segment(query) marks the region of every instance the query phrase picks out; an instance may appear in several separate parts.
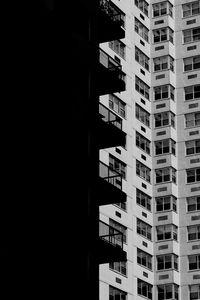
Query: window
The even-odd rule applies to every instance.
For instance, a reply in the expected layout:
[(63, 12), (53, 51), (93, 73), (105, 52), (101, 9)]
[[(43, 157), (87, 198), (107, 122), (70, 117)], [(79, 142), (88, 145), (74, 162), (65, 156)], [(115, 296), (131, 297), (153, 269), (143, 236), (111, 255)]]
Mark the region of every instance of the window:
[(151, 234), (152, 226), (151, 226), (148, 224), (139, 219), (137, 219), (137, 233), (141, 235), (151, 241)]
[(200, 153), (200, 138), (199, 140), (195, 140), (187, 141), (185, 142), (186, 150), (186, 155), (191, 155)]
[(192, 255), (188, 256), (189, 266), (189, 270), (196, 270), (200, 269), (200, 254), (194, 254), (196, 255)]
[(166, 168), (156, 169), (155, 171), (156, 177), (156, 181), (157, 185), (159, 183), (168, 182), (173, 181), (171, 182), (176, 183), (176, 170), (172, 167), (164, 167)]
[(135, 46), (135, 60), (147, 70), (149, 71), (149, 57), (144, 54), (140, 49)]
[(156, 72), (165, 70), (169, 70), (174, 71), (174, 60), (171, 56), (167, 55), (166, 56), (158, 57), (157, 57), (153, 59), (154, 67), (154, 72)]
[(150, 174), (151, 170), (146, 166), (137, 160), (136, 161), (136, 174), (145, 180), (150, 183), (151, 177), (150, 179)]
[(154, 100), (161, 100), (171, 98), (173, 101), (174, 99), (174, 92), (175, 88), (171, 85), (164, 85), (160, 86), (154, 87)]
[(109, 47), (121, 57), (124, 59), (125, 59), (125, 49), (126, 47), (124, 43), (119, 40), (113, 40), (115, 41), (110, 41), (109, 43)]
[(200, 27), (196, 28), (193, 28), (185, 30), (183, 30), (183, 43), (187, 43), (194, 42), (200, 40)]
[(176, 142), (174, 140), (170, 139), (167, 139), (163, 140), (155, 141), (155, 155), (158, 155), (172, 153), (174, 156), (176, 153)]
[(173, 299), (178, 300), (178, 285), (174, 284), (171, 283), (171, 284), (158, 285), (157, 287), (158, 291), (158, 299), (161, 300)]
[(145, 41), (149, 42), (149, 32), (148, 28), (143, 25), (136, 17), (135, 19), (135, 30)]
[(189, 86), (184, 88), (185, 95), (185, 99), (186, 101), (189, 100), (194, 100), (200, 98), (200, 85), (192, 85), (194, 86)]
[(109, 286), (109, 300), (126, 300), (127, 298), (127, 293), (112, 286)]
[(200, 112), (195, 112), (191, 113), (185, 114), (185, 120), (186, 128), (192, 128), (190, 127), (200, 126)]
[(198, 69), (200, 69), (200, 56), (194, 56), (196, 57), (191, 57), (185, 58), (183, 59), (184, 65), (184, 71), (190, 71)]
[(188, 231), (188, 239), (189, 241), (200, 240), (200, 225), (191, 225), (193, 226), (189, 226), (187, 227)]
[(149, 100), (149, 97), (150, 87), (139, 78), (136, 75), (135, 77), (135, 89), (147, 99)]
[(157, 17), (169, 14), (172, 18), (173, 14), (173, 6), (170, 2), (166, 1), (163, 1), (165, 2), (161, 2), (156, 4), (151, 5), (153, 6), (153, 17)]
[(200, 4), (199, 0), (198, 1), (190, 2), (191, 3), (186, 3), (182, 5), (183, 13), (183, 17), (188, 17), (193, 16), (199, 14), (200, 14)]
[(196, 300), (200, 299), (200, 284), (196, 284), (194, 285), (190, 285), (189, 288), (189, 292), (190, 298), (188, 299), (192, 300)]
[(145, 208), (150, 211), (151, 211), (151, 197), (146, 194), (138, 189), (136, 189), (136, 200), (137, 204)]
[(178, 271), (178, 256), (174, 254), (163, 254), (165, 255), (161, 255), (157, 256), (157, 269), (158, 271), (161, 270), (174, 269)]
[(160, 28), (153, 30), (153, 43), (157, 43), (161, 42), (170, 41), (172, 44), (173, 42), (173, 38), (174, 32), (171, 28), (167, 27), (163, 28)]
[(110, 94), (109, 97), (109, 108), (113, 110), (121, 116), (122, 118), (126, 118), (126, 104), (120, 99), (118, 97), (114, 95)]
[(111, 155), (109, 155), (109, 167), (113, 170), (119, 173), (120, 175), (121, 173), (122, 178), (125, 179), (126, 179), (126, 164), (121, 161), (115, 157)]
[(188, 197), (187, 200), (187, 211), (190, 212), (200, 211), (200, 195), (198, 195), (196, 196)]
[[(109, 225), (115, 229), (119, 231), (123, 234), (123, 242), (126, 243), (127, 239), (127, 228), (123, 225), (111, 219), (109, 219)], [(116, 238), (116, 241), (118, 238), (120, 243), (121, 241), (121, 235), (119, 236), (114, 237)], [(112, 228), (110, 228), (110, 234), (112, 234)]]
[(144, 297), (148, 299), (152, 299), (152, 290), (153, 286), (147, 282), (144, 281), (138, 278), (137, 283), (137, 291), (138, 295), (144, 296)]
[(175, 114), (170, 111), (168, 111), (164, 112), (158, 113), (154, 115), (155, 123), (155, 128), (166, 126), (171, 126), (175, 128)]
[(150, 127), (150, 114), (145, 110), (137, 104), (136, 105), (136, 118), (147, 126)]
[(172, 239), (177, 241), (177, 230), (178, 232), (177, 226), (176, 226), (173, 224), (169, 224), (165, 225), (162, 225), (156, 226), (157, 236), (157, 241), (167, 240), (171, 240)]
[(152, 270), (152, 255), (149, 254), (145, 252), (140, 249), (137, 248), (137, 262), (138, 264), (143, 266), (151, 270)]
[(177, 198), (172, 195), (160, 197), (158, 197), (154, 200), (156, 200), (156, 212), (160, 212), (172, 210), (176, 212), (177, 210)]
[(114, 205), (118, 206), (120, 208), (125, 211), (127, 210), (127, 203), (126, 202), (122, 202), (120, 203), (115, 203)]
[(125, 261), (121, 261), (117, 262), (111, 262), (109, 265), (110, 269), (119, 273), (122, 275), (126, 276), (127, 274), (127, 262)]
[(190, 169), (186, 170), (187, 176), (187, 183), (191, 183), (200, 182), (200, 168), (192, 168), (194, 169)]
[(144, 0), (135, 0), (135, 4), (147, 17), (148, 15), (148, 8), (149, 4)]
[(144, 151), (148, 154), (150, 154), (150, 141), (143, 136), (137, 132), (136, 133), (136, 146)]

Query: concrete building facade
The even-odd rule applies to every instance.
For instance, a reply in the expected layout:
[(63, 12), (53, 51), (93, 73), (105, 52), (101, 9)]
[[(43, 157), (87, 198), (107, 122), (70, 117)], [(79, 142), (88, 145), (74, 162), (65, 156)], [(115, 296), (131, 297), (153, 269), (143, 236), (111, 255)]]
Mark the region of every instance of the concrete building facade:
[(112, 4), (118, 9), (122, 17), (122, 27), (125, 31), (125, 38), (100, 44), (100, 48), (115, 61), (120, 64), (125, 75), (126, 87), (125, 91), (100, 96), (100, 103), (105, 106), (122, 120), (123, 130), (126, 134), (126, 142), (124, 146), (101, 149), (99, 153), (100, 161), (122, 176), (122, 189), (126, 194), (126, 203), (104, 205), (100, 206), (100, 220), (108, 224), (123, 233), (123, 246), (127, 256), (127, 261), (119, 261), (101, 264), (99, 268), (100, 289), (100, 300), (140, 300), (144, 299), (163, 300), (185, 300), (200, 299), (200, 101), (200, 1), (172, 0), (168, 1), (154, 0), (112, 0)]

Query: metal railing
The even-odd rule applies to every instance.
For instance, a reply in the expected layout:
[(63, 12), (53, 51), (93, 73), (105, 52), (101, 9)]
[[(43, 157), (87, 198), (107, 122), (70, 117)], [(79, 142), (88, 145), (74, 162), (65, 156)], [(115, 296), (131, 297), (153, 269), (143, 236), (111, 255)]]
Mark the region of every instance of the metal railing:
[(102, 221), (99, 221), (99, 235), (100, 239), (101, 239), (115, 246), (119, 247), (123, 249), (123, 233), (111, 226), (107, 224)]
[(122, 190), (122, 175), (112, 169), (108, 166), (102, 162), (100, 160), (99, 165), (99, 176), (110, 183), (115, 186), (121, 190)]
[(100, 103), (99, 106), (99, 112), (101, 119), (105, 122), (109, 124), (111, 124), (115, 126), (121, 130), (122, 130), (122, 119), (110, 110), (107, 107)]
[(125, 83), (125, 74), (122, 70), (122, 66), (115, 60), (104, 51), (101, 49), (99, 49), (99, 60), (102, 65), (109, 70), (116, 73), (114, 74), (117, 74), (118, 78), (124, 81)]
[(124, 22), (122, 18), (122, 14), (120, 10), (109, 0), (100, 0), (99, 3), (101, 12), (103, 12), (107, 14), (113, 21), (119, 23), (119, 25), (123, 25)]

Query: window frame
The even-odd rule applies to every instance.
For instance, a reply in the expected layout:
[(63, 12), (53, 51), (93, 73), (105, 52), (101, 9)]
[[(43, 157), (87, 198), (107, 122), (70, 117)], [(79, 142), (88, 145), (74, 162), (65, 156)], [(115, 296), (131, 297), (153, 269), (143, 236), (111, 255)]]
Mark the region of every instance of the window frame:
[(155, 73), (170, 70), (173, 72), (174, 72), (174, 58), (172, 56), (168, 55), (166, 55), (162, 56), (153, 58), (153, 63), (154, 71)]
[[(186, 182), (187, 184), (196, 183), (200, 182), (200, 166), (199, 168), (197, 167), (193, 168), (186, 169)], [(190, 178), (190, 177), (194, 179), (189, 179), (189, 180), (188, 182), (188, 178)]]
[(137, 8), (138, 6), (138, 10), (139, 8), (148, 18), (149, 12), (149, 6), (148, 2), (147, 2), (144, 0), (135, 0), (135, 4)]
[(137, 278), (137, 294), (142, 297), (145, 297), (147, 299), (152, 300), (152, 297), (153, 285), (152, 285), (149, 283), (145, 281), (140, 279), (141, 278)]
[(126, 60), (126, 45), (120, 40), (111, 40), (113, 41), (109, 41), (108, 44), (110, 49), (111, 49), (122, 58), (125, 60)]
[(136, 224), (136, 230), (137, 234), (138, 234), (150, 241), (152, 241), (152, 226), (138, 218), (137, 217)]
[[(165, 84), (167, 85), (156, 86), (153, 88), (154, 92), (154, 101), (160, 101), (170, 99), (172, 99), (174, 102), (175, 98), (174, 99), (175, 88), (170, 84)], [(160, 91), (156, 93), (156, 90)], [(160, 97), (159, 97), (155, 95), (160, 95)], [(164, 96), (165, 95), (167, 96)]]
[[(186, 18), (191, 17), (197, 15), (199, 15), (200, 13), (200, 5), (199, 1), (195, 1), (191, 2), (182, 4), (182, 18)], [(197, 8), (199, 11), (195, 14), (191, 12), (193, 11), (192, 6), (193, 4), (199, 4), (199, 9), (197, 6)], [(184, 5), (191, 6), (187, 11), (190, 11), (190, 14), (185, 16), (184, 15)]]
[(109, 265), (110, 270), (111, 270), (118, 273), (123, 276), (126, 276), (127, 278), (127, 261), (118, 261), (114, 262), (110, 262)]
[[(173, 6), (171, 2), (167, 1), (162, 1), (164, 2), (160, 2), (152, 4), (152, 17), (155, 18), (167, 15), (171, 16), (173, 19)], [(163, 10), (162, 5), (165, 4), (166, 4), (166, 13), (162, 13), (162, 8)], [(155, 16), (155, 11), (156, 11), (160, 12), (156, 15)], [(158, 9), (154, 9), (157, 5), (158, 7)]]
[(137, 175), (144, 180), (149, 183), (151, 183), (151, 169), (144, 164), (140, 162), (140, 161), (136, 159), (136, 175)]
[(178, 227), (176, 225), (172, 224), (166, 224), (164, 225), (160, 225), (156, 226), (156, 238), (157, 242), (163, 241), (172, 240), (178, 241)]
[(152, 271), (152, 266), (153, 266), (152, 262), (153, 256), (150, 254), (138, 248), (137, 249), (137, 264), (146, 268), (151, 271)]
[[(185, 87), (184, 86), (184, 91), (185, 101), (190, 101), (198, 99), (200, 99), (200, 84), (196, 84), (198, 85), (193, 85)], [(189, 97), (188, 99), (188, 95), (190, 95)], [(195, 90), (196, 88), (196, 92)]]
[[(200, 270), (200, 254), (191, 254), (193, 255), (188, 255), (188, 270), (191, 271), (196, 270)], [(190, 259), (194, 260), (192, 259), (195, 258), (195, 262), (193, 261), (192, 263)], [(191, 269), (191, 264), (192, 266), (196, 265), (196, 268), (194, 268), (192, 267)]]
[[(200, 126), (200, 111), (198, 111), (196, 112), (188, 113), (184, 115), (185, 117), (185, 126), (186, 130), (188, 128), (192, 128), (198, 126)], [(190, 125), (188, 127), (188, 123), (192, 125)]]
[(124, 162), (114, 156), (115, 155), (109, 154), (109, 167), (113, 170), (120, 174), (122, 177), (122, 179), (126, 180), (127, 166)]
[[(200, 195), (196, 195), (196, 196), (187, 197), (186, 199), (187, 213), (196, 212), (200, 211)], [(189, 203), (191, 200), (191, 202), (193, 201), (194, 203)], [(194, 207), (194, 209), (191, 209), (191, 207)]]
[(120, 99), (120, 98), (113, 94), (109, 94), (109, 108), (115, 112), (121, 117), (124, 119), (126, 119), (126, 103)]
[[(195, 56), (183, 58), (183, 72), (190, 72), (195, 70), (199, 70), (200, 68), (200, 55), (196, 55), (198, 56)], [(195, 59), (197, 59), (197, 62), (195, 62)], [(189, 60), (189, 64), (188, 62)]]
[(140, 133), (136, 131), (135, 139), (136, 143), (135, 141), (137, 147), (146, 153), (146, 154), (151, 155), (150, 152), (151, 145), (151, 141), (149, 140), (141, 134)]
[[(157, 285), (157, 291), (158, 299), (163, 300), (171, 299), (178, 300), (178, 294), (179, 294), (178, 290), (179, 286), (174, 283), (169, 283), (165, 284)], [(159, 288), (160, 288), (163, 287), (163, 292), (161, 293), (159, 293)], [(169, 286), (170, 288), (170, 293), (169, 290)]]
[(135, 109), (135, 115), (136, 119), (137, 119), (141, 122), (146, 126), (149, 128), (150, 128), (150, 113), (148, 112), (139, 105), (136, 102)]
[(151, 199), (152, 199), (149, 195), (145, 194), (142, 190), (141, 192), (137, 187), (136, 189), (136, 204), (143, 207), (144, 208), (151, 212)]
[(172, 42), (170, 43), (174, 44), (174, 31), (168, 26), (166, 27), (165, 27), (154, 29), (152, 31), (152, 43), (155, 44), (166, 42)]
[[(166, 167), (155, 169), (155, 182), (156, 184), (160, 184), (168, 182), (172, 182), (176, 184), (176, 174), (177, 170), (171, 166), (167, 167)], [(157, 179), (160, 178), (162, 179)]]
[[(127, 298), (127, 292), (126, 292), (111, 285), (109, 285), (109, 300), (126, 300)], [(118, 295), (117, 293), (117, 295), (114, 293), (114, 295), (112, 295), (112, 292), (118, 292), (120, 294)]]
[(200, 240), (200, 225), (197, 224), (193, 225), (187, 226), (187, 234), (188, 242), (193, 241), (195, 241)]
[(186, 156), (188, 156), (200, 154), (200, 139), (195, 139), (197, 140), (193, 140), (185, 141), (185, 150)]
[[(183, 40), (183, 44), (193, 43), (194, 42), (198, 42), (200, 39), (200, 27), (194, 27), (196, 28), (191, 28), (183, 30), (182, 32)], [(195, 30), (199, 30), (199, 32), (195, 33), (194, 32)], [(196, 37), (197, 35), (197, 39), (195, 39)]]
[(135, 60), (143, 67), (148, 71), (151, 71), (149, 70), (150, 66), (149, 68), (150, 62), (150, 58), (145, 54), (136, 46), (135, 47)]
[(166, 139), (154, 141), (154, 152), (155, 156), (170, 154), (174, 154), (172, 155), (176, 156), (176, 143), (173, 139), (169, 138)]
[(148, 100), (150, 100), (150, 87), (142, 80), (137, 76), (135, 74), (135, 90), (142, 95)]
[(156, 113), (154, 115), (154, 128), (159, 128), (163, 127), (170, 126), (174, 128), (175, 128), (175, 114), (173, 112), (169, 111), (162, 111), (164, 112)]
[(149, 29), (141, 22), (135, 17), (135, 32), (147, 42), (149, 43)]
[[(126, 244), (127, 244), (127, 227), (111, 218), (109, 218), (109, 226), (110, 226), (119, 231), (123, 234), (123, 241), (120, 240), (122, 239), (119, 240), (120, 244), (122, 242)], [(119, 237), (116, 237), (116, 241), (118, 238)], [(112, 229), (111, 230), (112, 232)]]
[[(190, 285), (189, 286), (189, 299), (192, 300), (196, 300), (200, 299), (200, 284), (192, 284)], [(192, 288), (194, 287), (198, 287), (196, 288), (198, 289), (192, 292)], [(193, 293), (194, 295), (195, 293), (196, 297), (192, 296)]]
[[(177, 255), (173, 253), (170, 253), (168, 254), (157, 255), (156, 258), (156, 267), (157, 271), (170, 270), (170, 269), (178, 271), (178, 257)], [(161, 263), (163, 264), (163, 268), (159, 267), (159, 263), (158, 259), (163, 259), (163, 262), (160, 262), (161, 265)], [(169, 263), (171, 264), (169, 265), (171, 266), (167, 267)], [(168, 259), (170, 256), (170, 262)]]
[[(157, 197), (155, 198), (156, 208), (156, 212), (158, 213), (168, 211), (173, 211), (177, 213), (177, 198), (175, 196), (171, 195), (165, 195), (167, 196), (163, 196)], [(158, 209), (158, 207), (162, 208), (164, 209)]]

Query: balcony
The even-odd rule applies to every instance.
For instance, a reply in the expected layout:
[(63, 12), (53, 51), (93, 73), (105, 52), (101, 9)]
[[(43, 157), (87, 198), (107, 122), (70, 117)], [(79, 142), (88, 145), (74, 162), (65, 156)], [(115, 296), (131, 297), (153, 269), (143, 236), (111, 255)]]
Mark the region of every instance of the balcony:
[(125, 31), (122, 27), (123, 23), (124, 23), (123, 18), (123, 12), (109, 0), (101, 0), (99, 1), (100, 7), (99, 5), (98, 24), (98, 29), (99, 43), (107, 42), (110, 41), (118, 39), (123, 39), (125, 36)]
[(105, 263), (120, 261), (126, 261), (126, 253), (123, 249), (123, 234), (119, 231), (105, 223), (101, 221), (99, 223), (99, 243), (98, 247), (99, 262), (100, 264)]
[(126, 86), (125, 81), (125, 74), (122, 70), (122, 66), (105, 52), (101, 49), (100, 48), (99, 54), (99, 58), (98, 79), (98, 94), (101, 95), (118, 92), (120, 92), (124, 91)]
[(122, 146), (125, 147), (126, 141), (126, 133), (122, 131), (122, 119), (102, 104), (99, 104), (99, 113), (100, 119), (99, 117), (98, 134), (98, 139), (99, 147), (100, 149), (118, 146)]
[(122, 191), (122, 175), (113, 170), (108, 166), (100, 161), (99, 168), (99, 174), (98, 183), (97, 194), (96, 196), (98, 200), (99, 205), (115, 204), (118, 203), (126, 202), (126, 195), (127, 194)]

